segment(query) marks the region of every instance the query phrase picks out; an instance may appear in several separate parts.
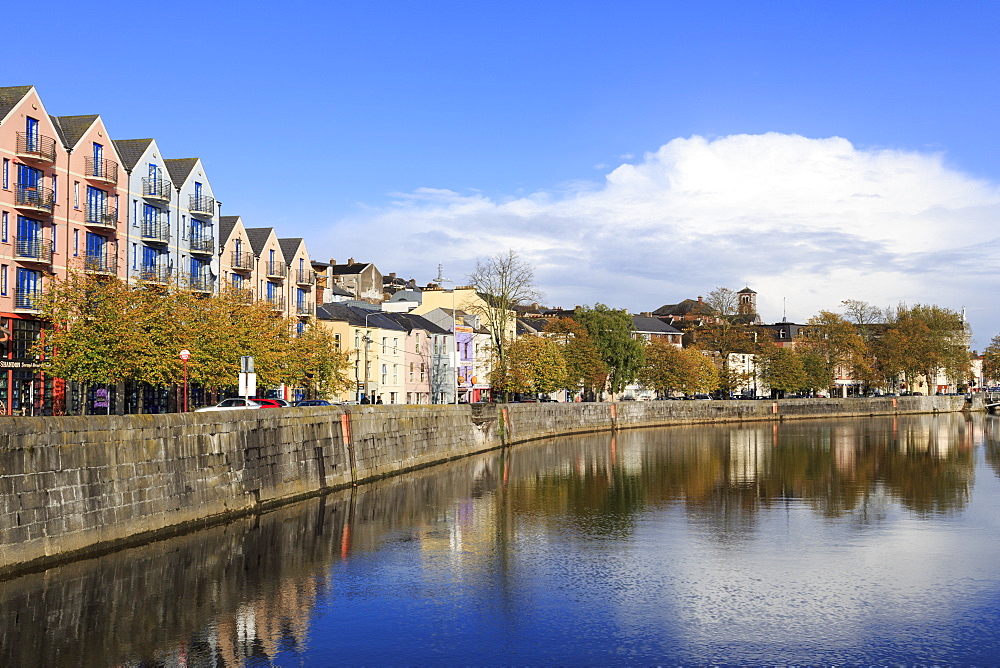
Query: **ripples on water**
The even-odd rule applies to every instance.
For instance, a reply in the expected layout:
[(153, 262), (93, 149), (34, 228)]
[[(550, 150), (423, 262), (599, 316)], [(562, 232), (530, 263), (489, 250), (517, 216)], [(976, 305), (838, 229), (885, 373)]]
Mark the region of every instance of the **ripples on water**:
[(1000, 425), (992, 417), (936, 416), (648, 430), (547, 441), (524, 445), (321, 498), (181, 537), (0, 583), (0, 665), (174, 665), (808, 663), (994, 664), (1000, 662), (1000, 515)]

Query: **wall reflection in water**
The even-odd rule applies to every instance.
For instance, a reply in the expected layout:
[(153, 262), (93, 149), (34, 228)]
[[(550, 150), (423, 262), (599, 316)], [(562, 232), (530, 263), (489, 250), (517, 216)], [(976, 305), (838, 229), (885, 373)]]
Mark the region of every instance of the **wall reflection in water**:
[[(682, 512), (693, 535), (713, 543), (741, 542), (768, 528), (760, 519), (778, 507), (807, 508), (819, 522), (845, 522), (858, 530), (884, 522), (891, 508), (919, 521), (961, 513), (970, 501), (976, 446), (983, 445), (987, 461), (1000, 476), (1000, 422), (978, 416), (942, 415), (920, 417), (688, 427), (606, 434), (528, 444), (289, 506), (252, 518), (0, 583), (0, 665), (239, 665), (293, 657), (307, 664), (332, 662), (324, 643), (336, 643), (339, 652), (352, 643), (351, 637), (323, 638), (314, 633), (318, 611), (410, 584), (384, 580), (385, 565), (375, 564), (362, 585), (348, 564), (354, 558), (375, 559), (390, 546), (408, 544), (422, 588), (409, 595), (415, 599), (434, 591), (501, 591), (484, 598), (502, 603), (524, 551), (566, 550), (578, 541), (598, 541), (611, 551), (633, 536), (650, 511)], [(470, 658), (470, 653), (420, 655), (413, 646), (395, 658), (418, 661)], [(523, 654), (524, 661), (570, 658), (543, 654)]]

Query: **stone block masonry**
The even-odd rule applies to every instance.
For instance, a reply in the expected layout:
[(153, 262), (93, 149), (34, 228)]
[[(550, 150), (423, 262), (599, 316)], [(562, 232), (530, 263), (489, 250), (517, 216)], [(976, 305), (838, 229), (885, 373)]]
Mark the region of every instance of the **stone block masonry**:
[(711, 422), (956, 411), (965, 408), (964, 397), (909, 397), (865, 400), (715, 401), (673, 401), (620, 403), (319, 407), (156, 415), (35, 418), (0, 418), (0, 576), (128, 544), (135, 544), (201, 524), (220, 521), (293, 500), (394, 475), (487, 450), (531, 440), (585, 432)]

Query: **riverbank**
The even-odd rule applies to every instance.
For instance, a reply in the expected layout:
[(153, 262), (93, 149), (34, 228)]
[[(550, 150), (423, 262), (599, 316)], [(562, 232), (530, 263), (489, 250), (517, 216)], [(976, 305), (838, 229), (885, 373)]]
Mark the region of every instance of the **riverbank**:
[(521, 442), (562, 435), (682, 424), (846, 417), (959, 411), (968, 407), (963, 397), (903, 397), (872, 399), (817, 399), (773, 401), (676, 401), (608, 403), (429, 406), (362, 406), (152, 415), (0, 419), (0, 575), (8, 575), (233, 518), (306, 497)]

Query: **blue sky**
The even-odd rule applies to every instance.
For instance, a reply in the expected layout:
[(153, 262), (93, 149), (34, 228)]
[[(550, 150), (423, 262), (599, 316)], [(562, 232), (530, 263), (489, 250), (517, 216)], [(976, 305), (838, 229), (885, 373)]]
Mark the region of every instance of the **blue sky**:
[(1000, 207), (997, 123), (1000, 3), (575, 2), (203, 3), (102, 3), (99, 9), (54, 2), (33, 26), (45, 34), (31, 61), (9, 59), (5, 85), (35, 84), (51, 114), (100, 113), (116, 138), (155, 137), (168, 157), (201, 157), (225, 214), (241, 214), (250, 226), (274, 226), (281, 236), (303, 236), (313, 257), (372, 260), (383, 270), (427, 282), (439, 263), (460, 283), (481, 256), (512, 247), (533, 263), (547, 303), (566, 306), (601, 302), (642, 312), (720, 287), (756, 289), (764, 320), (802, 319), (851, 297), (881, 304), (928, 302), (968, 310), (979, 348), (1000, 330), (1000, 310), (994, 308)]

